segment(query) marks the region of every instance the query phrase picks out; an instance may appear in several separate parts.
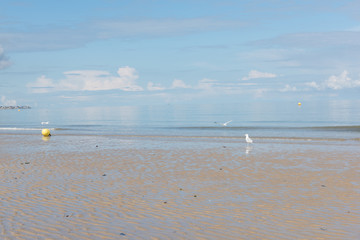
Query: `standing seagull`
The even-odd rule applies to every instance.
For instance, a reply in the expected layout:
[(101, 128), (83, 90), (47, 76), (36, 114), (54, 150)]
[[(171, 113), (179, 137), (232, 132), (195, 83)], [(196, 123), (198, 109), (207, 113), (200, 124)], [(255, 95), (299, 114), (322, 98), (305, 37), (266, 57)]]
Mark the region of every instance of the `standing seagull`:
[(245, 134), (246, 139), (245, 137), (245, 139), (247, 143), (253, 143), (253, 141), (249, 136), (248, 134)]

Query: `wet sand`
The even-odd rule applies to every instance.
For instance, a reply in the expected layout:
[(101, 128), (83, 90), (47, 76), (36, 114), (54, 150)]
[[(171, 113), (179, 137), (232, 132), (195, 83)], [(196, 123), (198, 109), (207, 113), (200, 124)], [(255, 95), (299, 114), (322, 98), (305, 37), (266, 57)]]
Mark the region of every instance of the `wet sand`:
[(201, 138), (144, 138), (53, 136), (47, 140), (35, 135), (0, 135), (0, 239), (185, 239), (360, 239), (360, 144), (355, 142), (349, 147), (347, 143), (319, 142), (256, 142), (251, 146), (238, 139), (223, 142)]

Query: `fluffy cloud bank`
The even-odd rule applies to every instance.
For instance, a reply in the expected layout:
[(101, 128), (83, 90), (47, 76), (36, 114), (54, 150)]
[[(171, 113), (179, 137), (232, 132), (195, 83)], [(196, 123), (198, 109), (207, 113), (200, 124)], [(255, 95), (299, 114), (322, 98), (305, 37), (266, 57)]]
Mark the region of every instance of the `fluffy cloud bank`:
[(297, 88), (293, 86), (291, 86), (288, 84), (286, 84), (285, 87), (279, 90), (281, 92), (293, 92), (297, 91)]
[(185, 82), (179, 79), (174, 79), (171, 86), (167, 88), (162, 86), (159, 84), (154, 84), (153, 82), (149, 82), (147, 88), (150, 91), (168, 90), (171, 89), (193, 89), (197, 88), (186, 84)]
[(248, 76), (242, 78), (242, 80), (248, 80), (260, 78), (273, 78), (277, 77), (277, 75), (272, 73), (261, 72), (256, 70), (251, 70), (248, 75)]
[(109, 72), (105, 71), (89, 70), (81, 70), (64, 72), (65, 78), (57, 82), (44, 76), (39, 77), (35, 82), (28, 84), (28, 85), (34, 92), (41, 93), (57, 90), (70, 91), (91, 91), (108, 90), (112, 90), (116, 89), (126, 91), (140, 91), (144, 89), (136, 84), (136, 80), (138, 76), (135, 69), (127, 66), (123, 67), (120, 67), (117, 72), (118, 76), (112, 76)]
[(307, 86), (320, 90), (322, 90), (328, 88), (335, 90), (338, 90), (348, 88), (360, 87), (360, 80), (354, 80), (349, 77), (349, 73), (345, 70), (339, 75), (338, 76), (334, 75), (330, 76), (328, 79), (321, 83), (320, 84), (316, 82), (310, 82), (306, 83)]
[(15, 106), (17, 105), (16, 100), (12, 100), (8, 99), (4, 96), (2, 96), (1, 99), (1, 105), (6, 106)]
[(165, 90), (166, 88), (161, 86), (160, 84), (155, 84), (152, 82), (148, 82), (147, 87), (148, 90), (151, 91), (158, 91)]

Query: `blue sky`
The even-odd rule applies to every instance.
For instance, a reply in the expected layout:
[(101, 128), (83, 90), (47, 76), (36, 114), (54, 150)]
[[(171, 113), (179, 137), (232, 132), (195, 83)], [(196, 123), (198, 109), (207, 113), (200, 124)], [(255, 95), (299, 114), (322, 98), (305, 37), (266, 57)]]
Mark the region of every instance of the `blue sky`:
[(129, 1), (103, 0), (75, 1), (31, 0), (27, 1), (1, 0), (0, 5), (0, 105), (29, 105), (36, 107), (108, 105), (132, 105), (194, 103), (231, 103), (262, 100), (299, 101), (330, 99), (358, 99), (360, 95), (360, 1), (306, 0), (299, 1), (263, 0), (240, 1), (224, 0), (166, 0), (133, 0)]

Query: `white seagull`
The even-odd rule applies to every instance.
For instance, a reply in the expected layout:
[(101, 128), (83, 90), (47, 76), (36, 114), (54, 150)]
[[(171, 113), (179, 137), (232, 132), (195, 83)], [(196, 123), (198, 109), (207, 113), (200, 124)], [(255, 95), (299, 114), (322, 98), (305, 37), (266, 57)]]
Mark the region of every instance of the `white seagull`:
[(245, 134), (246, 139), (245, 137), (245, 139), (247, 143), (253, 143), (253, 141), (249, 136), (248, 134)]
[(228, 121), (222, 124), (224, 126), (226, 126), (231, 122), (233, 121), (231, 120), (229, 121)]
[(224, 123), (220, 123), (216, 122), (213, 123), (218, 124), (224, 126), (226, 126), (231, 122), (233, 121), (231, 120)]
[(46, 125), (50, 123), (48, 121), (46, 122), (41, 122), (42, 125)]

